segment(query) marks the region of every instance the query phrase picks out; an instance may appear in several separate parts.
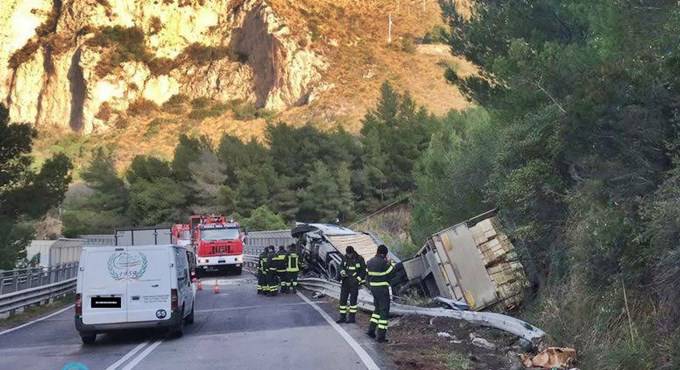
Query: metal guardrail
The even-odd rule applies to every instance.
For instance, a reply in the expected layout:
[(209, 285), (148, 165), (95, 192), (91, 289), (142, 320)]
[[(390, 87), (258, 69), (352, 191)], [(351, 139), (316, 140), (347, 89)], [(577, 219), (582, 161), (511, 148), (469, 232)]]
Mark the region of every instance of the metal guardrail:
[[(428, 308), (392, 303), (390, 312), (397, 315), (418, 315), (434, 317), (444, 317), (462, 320), (475, 324), (494, 328), (508, 332), (536, 344), (541, 341), (545, 334), (542, 330), (530, 324), (516, 318), (501, 314), (488, 312), (463, 311), (441, 308)], [(304, 278), (298, 280), (299, 284), (304, 288), (322, 293), (339, 300), (340, 292), (340, 284), (338, 283), (316, 278)], [(365, 288), (360, 290), (357, 304), (362, 309), (371, 311), (375, 308), (372, 303), (373, 299), (371, 293)]]
[(35, 304), (60, 296), (75, 290), (78, 267), (78, 263), (69, 263), (61, 265), (45, 268), (33, 268), (0, 272), (0, 313), (10, 312), (17, 309), (28, 305)]

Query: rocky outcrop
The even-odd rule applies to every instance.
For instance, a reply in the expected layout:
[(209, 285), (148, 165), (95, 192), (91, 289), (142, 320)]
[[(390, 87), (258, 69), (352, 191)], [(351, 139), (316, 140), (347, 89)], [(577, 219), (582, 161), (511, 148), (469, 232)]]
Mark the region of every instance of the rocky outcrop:
[(175, 95), (182, 94), (191, 98), (206, 97), (222, 101), (238, 100), (249, 101), (260, 107), (277, 110), (305, 103), (318, 84), (327, 65), (323, 58), (294, 36), (305, 32), (291, 32), (283, 19), (275, 13), (265, 0), (3, 0), (0, 4), (0, 101), (9, 105), (12, 121), (34, 122), (36, 126), (56, 125), (87, 133), (108, 128), (115, 116), (123, 114), (134, 101), (145, 99), (161, 105)]

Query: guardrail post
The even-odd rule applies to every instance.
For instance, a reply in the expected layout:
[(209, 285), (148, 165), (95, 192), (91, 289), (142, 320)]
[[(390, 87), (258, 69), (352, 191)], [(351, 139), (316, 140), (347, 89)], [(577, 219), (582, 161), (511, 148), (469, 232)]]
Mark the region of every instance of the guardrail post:
[(14, 292), (15, 290), (15, 292), (19, 290), (19, 275), (17, 271), (15, 271), (13, 275), (14, 275), (15, 287)]

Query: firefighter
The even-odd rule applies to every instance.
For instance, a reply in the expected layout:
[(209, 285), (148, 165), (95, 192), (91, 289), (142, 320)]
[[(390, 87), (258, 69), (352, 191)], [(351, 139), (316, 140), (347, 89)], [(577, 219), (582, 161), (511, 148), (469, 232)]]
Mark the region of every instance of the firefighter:
[(257, 286), (257, 294), (264, 294), (268, 292), (268, 287), (266, 273), (267, 275), (267, 252), (268, 248), (265, 248), (259, 256), (258, 262), (257, 279), (258, 279)]
[(345, 255), (342, 260), (340, 268), (341, 283), (341, 289), (339, 307), (340, 318), (335, 322), (340, 323), (355, 323), (355, 317), (358, 309), (357, 300), (360, 285), (363, 283), (366, 276), (366, 264), (363, 258), (357, 254), (352, 246), (347, 246)]
[(281, 245), (276, 255), (276, 269), (277, 275), (281, 285), (281, 293), (283, 294), (288, 293), (289, 288), (287, 268), (287, 264), (288, 254), (286, 251), (285, 246)]
[(277, 273), (277, 263), (275, 250), (275, 246), (268, 246), (267, 263), (267, 275), (268, 295), (273, 296), (278, 295), (279, 283)]
[(296, 250), (295, 244), (291, 244), (288, 248), (287, 261), (287, 282), (292, 293), (296, 293), (297, 283), (298, 274), (300, 270), (299, 256)]
[[(386, 336), (390, 306), (390, 281), (394, 274), (395, 268), (394, 263), (388, 259), (388, 248), (384, 245), (380, 245), (377, 249), (377, 255), (367, 262), (368, 285), (374, 298), (374, 303), (375, 309), (370, 320), (370, 325), (367, 334), (381, 343), (387, 342)], [(377, 338), (376, 335), (376, 327), (377, 329)]]

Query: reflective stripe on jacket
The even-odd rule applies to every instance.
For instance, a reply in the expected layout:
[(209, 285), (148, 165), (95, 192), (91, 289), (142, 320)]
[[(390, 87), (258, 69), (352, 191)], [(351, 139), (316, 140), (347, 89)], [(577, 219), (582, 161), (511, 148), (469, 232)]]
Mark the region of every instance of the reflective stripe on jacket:
[(295, 252), (290, 252), (287, 256), (287, 272), (299, 272), (300, 268), (299, 263), (299, 257), (297, 253)]
[(374, 287), (382, 287), (380, 286), (389, 287), (390, 285), (390, 280), (392, 279), (395, 270), (394, 263), (389, 262), (384, 258), (380, 256), (375, 256), (367, 262), (367, 269), (369, 286)]

